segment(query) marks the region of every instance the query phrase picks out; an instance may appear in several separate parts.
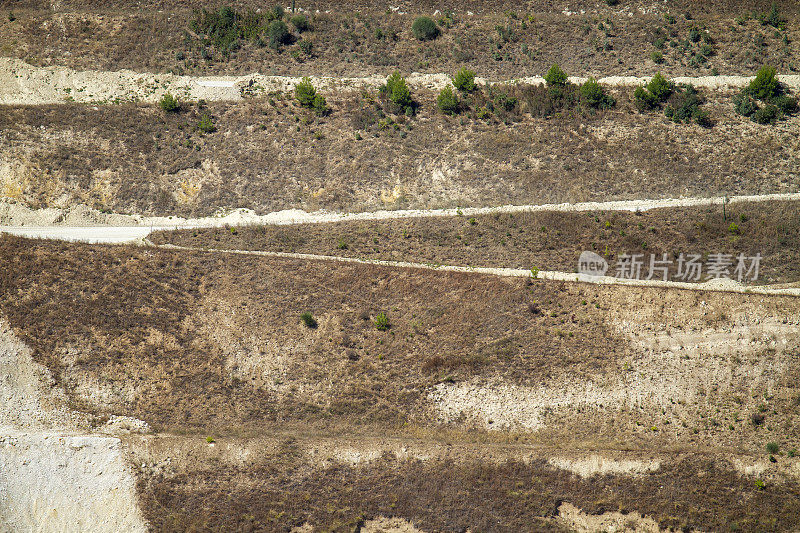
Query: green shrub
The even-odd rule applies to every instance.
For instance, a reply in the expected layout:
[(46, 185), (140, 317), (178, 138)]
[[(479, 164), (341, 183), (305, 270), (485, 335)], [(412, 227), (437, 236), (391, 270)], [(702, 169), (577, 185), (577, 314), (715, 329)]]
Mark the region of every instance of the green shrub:
[(651, 80), (646, 87), (649, 92), (655, 97), (658, 102), (663, 102), (671, 95), (674, 90), (674, 83), (671, 81), (666, 79), (661, 73), (657, 73)]
[(653, 109), (658, 105), (658, 101), (653, 94), (648, 91), (645, 87), (640, 86), (636, 88), (634, 93), (635, 105), (640, 112), (644, 112)]
[(798, 104), (796, 98), (791, 97), (787, 95), (781, 95), (768, 100), (769, 103), (776, 106), (783, 114), (791, 114), (798, 110)]
[(762, 25), (770, 25), (780, 30), (784, 30), (786, 26), (786, 20), (781, 16), (779, 11), (775, 2), (772, 2), (771, 9), (768, 13), (759, 14), (758, 19)]
[(278, 49), (281, 45), (286, 44), (290, 41), (290, 34), (287, 25), (281, 20), (273, 20), (268, 27), (267, 33), (270, 46), (276, 49)]
[(434, 20), (426, 16), (416, 18), (412, 25), (412, 32), (415, 38), (421, 41), (432, 40), (439, 36), (439, 29)]
[(775, 442), (771, 442), (767, 443), (766, 448), (767, 452), (771, 454), (774, 454), (778, 453), (779, 449), (779, 444)]
[(566, 73), (560, 68), (558, 64), (553, 64), (549, 70), (544, 77), (545, 80), (548, 86), (561, 86), (566, 85), (568, 77)]
[(673, 94), (669, 99), (668, 104), (665, 108), (665, 115), (674, 122), (679, 123), (688, 123), (693, 121), (702, 126), (711, 126), (711, 121), (708, 112), (700, 107), (704, 102), (693, 85), (682, 85), (675, 90)]
[(391, 326), (390, 322), (388, 318), (384, 312), (380, 312), (375, 318), (373, 322), (377, 330), (384, 331), (388, 330)]
[(405, 80), (397, 70), (387, 78), (386, 84), (380, 88), (381, 93), (385, 95), (392, 103), (402, 108), (408, 113), (409, 108), (413, 111), (413, 100), (409, 89)]
[(311, 107), (317, 115), (322, 116), (326, 115), (330, 112), (330, 108), (327, 105), (325, 98), (318, 94), (314, 98)]
[(459, 106), (459, 102), (457, 97), (450, 85), (448, 85), (442, 89), (437, 98), (437, 106), (443, 113), (451, 115), (457, 113)]
[(580, 86), (580, 91), (581, 99), (588, 107), (607, 109), (613, 107), (616, 103), (613, 97), (606, 94), (603, 88), (594, 78), (590, 77), (585, 83)]
[(458, 71), (453, 79), (453, 84), (459, 91), (467, 93), (476, 90), (475, 77), (476, 73), (473, 71), (466, 68), (463, 68)]
[(316, 91), (309, 77), (303, 77), (301, 81), (296, 84), (294, 92), (295, 92), (295, 98), (302, 107), (312, 108), (314, 105), (314, 101), (317, 95)]
[(748, 93), (743, 91), (744, 92), (738, 94), (733, 98), (734, 108), (736, 113), (743, 116), (748, 117), (752, 116), (758, 109), (758, 106), (756, 102)]
[(664, 62), (664, 58), (663, 54), (659, 51), (653, 51), (651, 54), (651, 58), (653, 62), (657, 64), (661, 64)]
[(728, 229), (730, 233), (735, 234), (739, 234), (740, 230), (739, 226), (735, 222), (731, 222)]
[(200, 132), (208, 134), (217, 130), (211, 118), (208, 114), (203, 114), (199, 122), (197, 127)]
[(178, 112), (180, 109), (180, 105), (177, 98), (173, 97), (170, 92), (166, 92), (159, 101), (159, 105), (163, 111), (168, 112)]
[(318, 324), (316, 320), (310, 312), (305, 312), (300, 315), (300, 317), (305, 326), (311, 329), (315, 329)]
[(787, 454), (790, 458), (796, 457), (798, 454), (797, 450), (794, 448), (793, 448), (789, 450)]
[(291, 17), (290, 21), (297, 31), (301, 33), (307, 31), (311, 29), (311, 25), (306, 16), (302, 14), (299, 14)]
[(770, 104), (758, 110), (752, 115), (752, 120), (757, 123), (763, 125), (770, 124), (774, 122), (778, 119), (779, 115), (779, 110), (777, 106)]
[(298, 45), (301, 51), (307, 56), (312, 56), (313, 52), (313, 42), (307, 39), (303, 39), (298, 42)]
[(747, 91), (755, 98), (762, 100), (767, 100), (779, 95), (781, 88), (776, 76), (776, 68), (769, 66), (763, 66), (758, 72), (755, 78), (750, 82)]

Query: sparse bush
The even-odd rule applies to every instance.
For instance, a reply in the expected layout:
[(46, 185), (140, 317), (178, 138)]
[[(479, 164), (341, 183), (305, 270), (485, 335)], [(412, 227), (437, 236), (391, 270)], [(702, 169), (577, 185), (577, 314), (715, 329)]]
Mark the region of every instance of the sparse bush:
[(409, 89), (405, 80), (398, 71), (396, 71), (388, 77), (385, 85), (380, 88), (380, 92), (386, 96), (392, 103), (404, 109), (408, 115), (409, 108), (413, 113), (413, 100)]
[(434, 20), (426, 16), (416, 18), (412, 25), (412, 32), (415, 38), (421, 41), (432, 40), (439, 36), (439, 29)]
[(476, 73), (473, 71), (466, 68), (463, 68), (458, 71), (453, 79), (453, 84), (459, 91), (467, 93), (474, 91), (476, 89), (475, 78)]
[(796, 449), (794, 448), (793, 448), (789, 450), (787, 454), (790, 458), (796, 457), (798, 453)]
[(317, 115), (322, 116), (326, 115), (330, 112), (330, 108), (327, 105), (325, 98), (318, 94), (314, 98), (311, 107)]
[(734, 97), (733, 101), (735, 112), (740, 115), (747, 117), (751, 116), (758, 110), (758, 106), (754, 99), (750, 95), (745, 92), (742, 92)]
[(655, 97), (658, 102), (663, 102), (671, 95), (674, 90), (674, 82), (667, 80), (659, 71), (651, 80), (646, 87), (649, 92)]
[(665, 108), (665, 115), (674, 122), (679, 123), (687, 123), (693, 121), (702, 126), (711, 126), (711, 121), (708, 112), (704, 110), (700, 107), (704, 102), (693, 85), (682, 85), (675, 90), (672, 96), (668, 99), (668, 104)]
[(664, 62), (664, 58), (663, 54), (659, 51), (653, 51), (651, 54), (651, 59), (654, 63), (658, 64), (662, 64)]
[(384, 312), (380, 312), (375, 318), (373, 322), (377, 330), (382, 331), (387, 331), (391, 326), (390, 322), (387, 316)]
[(594, 108), (608, 109), (614, 106), (616, 102), (615, 102), (614, 98), (606, 94), (603, 88), (594, 78), (590, 77), (585, 83), (580, 86), (580, 90), (581, 100), (588, 106)]
[(753, 425), (758, 426), (762, 425), (765, 420), (765, 416), (763, 413), (759, 412), (755, 412), (751, 414), (751, 421)]
[(310, 312), (305, 312), (300, 315), (300, 317), (305, 326), (311, 329), (315, 329), (318, 324), (316, 320)]
[(640, 86), (636, 88), (634, 93), (635, 105), (640, 112), (644, 112), (653, 109), (658, 105), (658, 101), (653, 94), (648, 91), (645, 87)]
[(777, 454), (779, 450), (779, 444), (775, 442), (771, 442), (767, 443), (766, 448), (767, 452), (771, 454)]
[(457, 97), (450, 85), (448, 85), (443, 89), (442, 89), (437, 98), (437, 106), (443, 113), (451, 115), (457, 113), (459, 106), (459, 102)]
[(568, 77), (566, 73), (562, 70), (558, 64), (553, 64), (547, 73), (544, 78), (548, 86), (561, 86), (566, 85)]
[(752, 116), (752, 120), (757, 123), (763, 125), (770, 124), (774, 122), (778, 119), (779, 115), (779, 110), (777, 106), (770, 104), (766, 106), (757, 110)]
[(781, 16), (779, 11), (775, 2), (773, 2), (770, 11), (767, 13), (762, 13), (758, 15), (759, 22), (765, 26), (772, 26), (780, 30), (784, 30), (786, 26), (786, 20)]
[(298, 45), (300, 49), (306, 56), (310, 57), (313, 53), (313, 42), (307, 39), (303, 39), (298, 42)]
[(307, 31), (311, 29), (311, 25), (306, 16), (302, 14), (299, 14), (291, 17), (290, 21), (297, 31), (301, 33)]
[(267, 34), (270, 46), (275, 49), (279, 49), (281, 45), (286, 44), (290, 41), (290, 34), (287, 25), (281, 20), (273, 20), (268, 27)]
[(216, 128), (211, 118), (208, 114), (203, 114), (199, 122), (197, 127), (200, 132), (207, 134), (216, 131)]
[(159, 105), (163, 111), (168, 112), (178, 112), (180, 109), (180, 105), (177, 99), (168, 92), (166, 92), (159, 101)]
[(309, 77), (303, 77), (301, 81), (296, 84), (294, 92), (295, 92), (295, 97), (299, 104), (303, 107), (311, 108), (314, 107), (314, 101), (317, 95), (316, 91)]
[(747, 89), (750, 95), (757, 99), (766, 100), (780, 95), (780, 85), (776, 76), (776, 68), (769, 66), (763, 66), (758, 72), (755, 78), (750, 83)]

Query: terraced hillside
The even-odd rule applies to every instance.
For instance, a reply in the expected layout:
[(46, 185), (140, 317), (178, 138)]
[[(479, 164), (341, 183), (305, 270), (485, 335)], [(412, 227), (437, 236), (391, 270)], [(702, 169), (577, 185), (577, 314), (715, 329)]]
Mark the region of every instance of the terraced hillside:
[[(15, 0), (0, 4), (0, 531), (518, 532), (523, 531), (800, 531), (800, 139), (798, 125), (800, 11), (796, 2), (722, 1), (341, 2), (237, 3)], [(630, 258), (641, 258), (640, 270), (624, 272)]]

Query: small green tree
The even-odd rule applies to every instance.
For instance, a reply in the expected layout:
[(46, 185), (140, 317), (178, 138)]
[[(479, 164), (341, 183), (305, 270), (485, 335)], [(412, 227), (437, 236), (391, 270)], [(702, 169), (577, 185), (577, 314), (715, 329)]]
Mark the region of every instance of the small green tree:
[(613, 107), (616, 103), (614, 98), (606, 94), (602, 86), (591, 76), (580, 88), (581, 99), (588, 107), (607, 109)]
[(437, 98), (437, 106), (443, 113), (451, 115), (456, 113), (458, 111), (459, 103), (458, 99), (451, 86), (449, 85), (442, 89)]
[(199, 122), (197, 127), (200, 132), (207, 134), (216, 131), (216, 128), (211, 118), (208, 114), (203, 114)]
[(380, 312), (374, 319), (374, 324), (377, 330), (382, 331), (387, 331), (391, 326), (390, 322), (387, 316), (384, 312)]
[(566, 73), (562, 70), (558, 64), (553, 64), (547, 73), (544, 78), (548, 86), (561, 86), (566, 85), (568, 77)]
[(316, 320), (310, 312), (305, 312), (300, 315), (300, 317), (305, 326), (311, 329), (315, 329), (318, 324)]
[(459, 70), (453, 78), (453, 84), (455, 88), (462, 92), (467, 93), (474, 91), (476, 89), (475, 78), (476, 74), (474, 71), (470, 70), (465, 67)]
[(387, 95), (390, 101), (404, 109), (406, 112), (413, 107), (413, 100), (410, 91), (404, 78), (400, 75), (399, 71), (396, 71), (388, 77), (385, 85), (381, 88), (381, 92)]
[(180, 109), (180, 105), (177, 99), (168, 92), (166, 92), (159, 101), (159, 105), (163, 111), (168, 112), (178, 112)]
[(412, 25), (412, 33), (414, 37), (421, 41), (432, 40), (439, 36), (439, 29), (434, 20), (426, 16), (416, 18)]
[(777, 72), (775, 68), (770, 66), (763, 66), (758, 72), (755, 78), (750, 83), (748, 87), (748, 92), (755, 98), (763, 100), (767, 100), (776, 96), (780, 93), (780, 85), (776, 75)]
[(295, 98), (302, 107), (312, 108), (314, 104), (314, 100), (317, 95), (316, 91), (309, 77), (303, 77), (301, 81), (296, 84), (294, 92), (295, 92)]
[(673, 82), (666, 79), (659, 71), (651, 80), (647, 85), (647, 89), (655, 98), (659, 102), (665, 101), (672, 93), (675, 87)]

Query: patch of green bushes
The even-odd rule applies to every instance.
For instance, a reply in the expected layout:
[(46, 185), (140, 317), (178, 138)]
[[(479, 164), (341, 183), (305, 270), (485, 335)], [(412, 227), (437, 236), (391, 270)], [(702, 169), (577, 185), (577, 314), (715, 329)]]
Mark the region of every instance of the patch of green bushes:
[(545, 75), (544, 78), (548, 86), (562, 86), (566, 85), (568, 77), (566, 73), (562, 70), (558, 64), (553, 64), (549, 70)]
[(646, 86), (637, 87), (634, 94), (635, 105), (640, 112), (643, 112), (654, 109), (667, 99), (673, 92), (675, 87), (673, 82), (665, 78), (661, 73), (657, 73)]
[(305, 326), (311, 329), (315, 329), (318, 325), (316, 320), (310, 312), (305, 312), (300, 315), (300, 317)]
[(303, 14), (299, 14), (290, 18), (290, 21), (297, 31), (301, 33), (305, 31), (309, 31), (311, 29), (311, 25), (307, 17)]
[[(797, 111), (798, 107), (797, 99), (786, 94), (786, 89), (777, 78), (777, 72), (774, 67), (763, 66), (749, 85), (733, 98), (734, 109), (737, 114), (747, 117), (759, 124), (771, 124), (787, 115), (791, 115)], [(759, 101), (763, 103), (763, 107), (759, 106)]]
[(616, 103), (615, 99), (611, 96), (605, 93), (603, 88), (594, 78), (590, 77), (585, 83), (580, 86), (580, 92), (581, 100), (587, 107), (598, 109), (608, 109), (614, 106)]
[(434, 20), (426, 16), (422, 16), (415, 19), (412, 25), (412, 33), (416, 39), (423, 41), (432, 40), (439, 36), (440, 31)]
[(330, 110), (327, 105), (325, 98), (317, 93), (309, 77), (304, 77), (295, 87), (295, 97), (299, 104), (303, 107), (311, 109), (320, 116), (327, 114)]
[(452, 115), (458, 112), (459, 106), (458, 98), (450, 85), (448, 85), (441, 90), (437, 98), (437, 106), (444, 114)]
[(387, 331), (391, 327), (390, 320), (384, 312), (380, 312), (375, 318), (373, 322), (377, 330), (382, 331)]
[(159, 101), (159, 105), (163, 111), (168, 112), (178, 112), (180, 109), (180, 104), (178, 100), (170, 92), (166, 92)]
[(455, 88), (462, 92), (466, 93), (473, 92), (476, 88), (475, 79), (476, 73), (473, 71), (466, 68), (461, 68), (456, 74), (453, 79), (453, 84)]
[(690, 85), (681, 85), (675, 89), (664, 109), (665, 116), (677, 123), (687, 123), (694, 122), (702, 126), (707, 127), (712, 125), (709, 113), (701, 107), (704, 101), (694, 86)]
[(270, 46), (275, 49), (279, 49), (281, 45), (289, 43), (291, 35), (286, 24), (281, 20), (273, 20), (268, 27), (267, 34)]
[(389, 100), (393, 104), (398, 107), (408, 115), (413, 114), (414, 106), (414, 102), (405, 79), (401, 75), (398, 71), (394, 71), (387, 79), (386, 83), (380, 87), (379, 91), (381, 95)]
[(205, 134), (212, 133), (217, 130), (209, 114), (203, 114), (198, 124), (197, 129)]
[(252, 11), (240, 12), (229, 6), (223, 6), (217, 11), (212, 11), (205, 9), (196, 10), (190, 24), (190, 28), (196, 33), (204, 36), (204, 40), (222, 53), (226, 57), (241, 46), (241, 41), (247, 41), (260, 42), (262, 34), (270, 27), (272, 22), (280, 21), (283, 16), (283, 10), (277, 6), (273, 9), (265, 12), (258, 12)]

